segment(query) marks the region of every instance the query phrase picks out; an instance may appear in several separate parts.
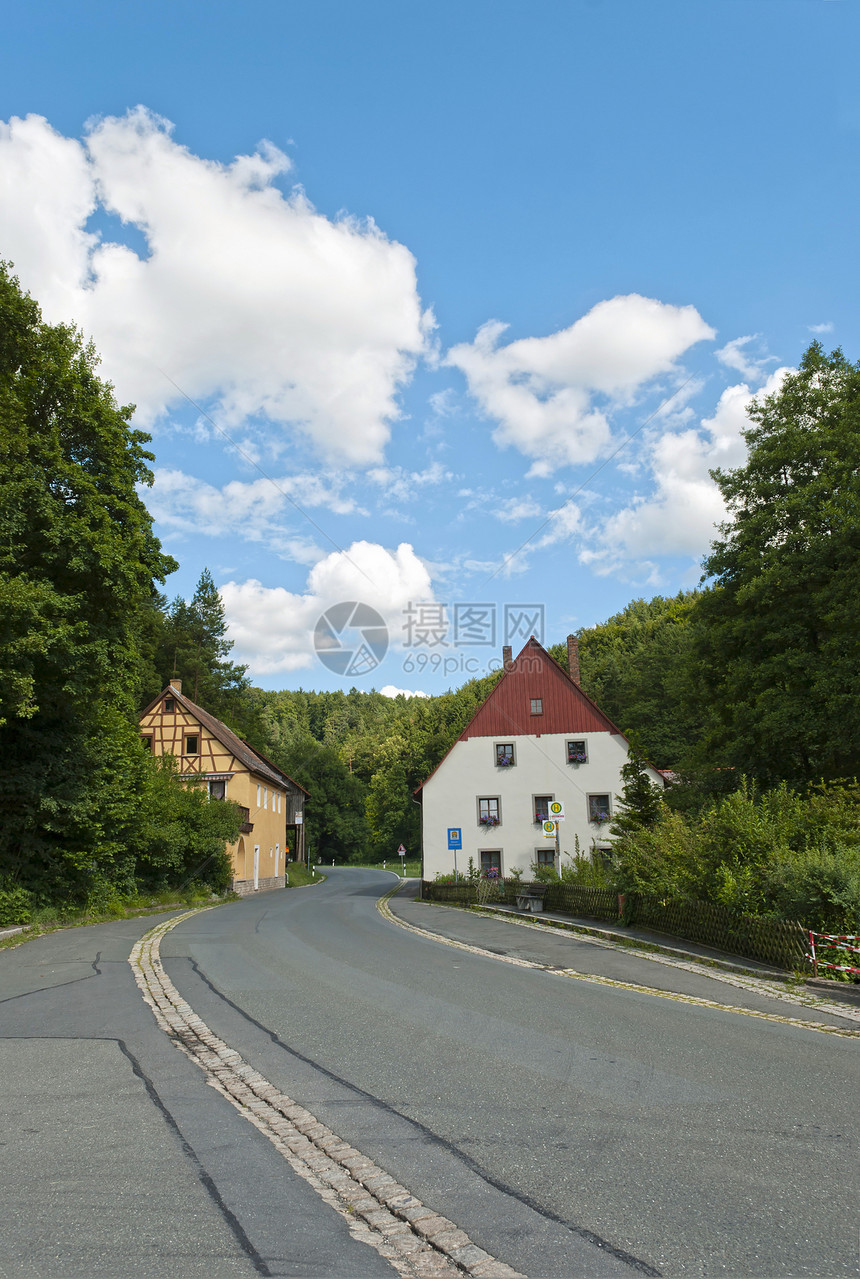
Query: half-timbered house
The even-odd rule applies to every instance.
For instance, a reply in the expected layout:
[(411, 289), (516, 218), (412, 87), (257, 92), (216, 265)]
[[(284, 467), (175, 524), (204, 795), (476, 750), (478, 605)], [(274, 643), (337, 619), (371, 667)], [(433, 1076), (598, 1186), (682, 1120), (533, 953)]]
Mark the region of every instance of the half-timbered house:
[(220, 721), (181, 692), (181, 680), (172, 676), (169, 684), (139, 717), (142, 740), (155, 755), (174, 755), (182, 780), (206, 786), (211, 800), (232, 800), (244, 810), (244, 820), (237, 843), (228, 849), (233, 868), (233, 890), (241, 894), (285, 886), (286, 861), (303, 857), (304, 808), (308, 792)]

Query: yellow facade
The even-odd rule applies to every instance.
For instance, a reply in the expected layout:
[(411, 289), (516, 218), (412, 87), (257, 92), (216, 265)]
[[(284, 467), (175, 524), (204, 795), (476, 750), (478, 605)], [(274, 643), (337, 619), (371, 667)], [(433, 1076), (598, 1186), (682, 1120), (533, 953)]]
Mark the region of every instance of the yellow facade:
[(307, 792), (220, 722), (181, 693), (181, 682), (173, 677), (170, 684), (140, 716), (140, 733), (154, 755), (172, 754), (176, 758), (181, 777), (207, 783), (211, 798), (232, 800), (246, 811), (238, 842), (227, 850), (233, 863), (233, 890), (242, 893), (284, 886), (286, 861), (302, 857), (303, 814)]

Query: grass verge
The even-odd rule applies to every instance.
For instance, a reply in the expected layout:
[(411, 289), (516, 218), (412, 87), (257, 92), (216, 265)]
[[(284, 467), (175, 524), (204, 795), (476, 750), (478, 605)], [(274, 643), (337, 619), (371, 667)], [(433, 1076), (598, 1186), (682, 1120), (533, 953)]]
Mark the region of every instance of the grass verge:
[(317, 874), (313, 875), (304, 862), (291, 862), (287, 864), (288, 887), (293, 888), (321, 882), (325, 877), (324, 868), (317, 870)]
[[(371, 865), (367, 868), (382, 870), (394, 871), (397, 875), (401, 873), (401, 859), (398, 857), (394, 857), (383, 862), (379, 862)], [(419, 859), (411, 860), (407, 859), (402, 873), (408, 878), (419, 878), (421, 874), (421, 864)]]
[(29, 922), (23, 925), (23, 931), (0, 939), (0, 948), (9, 948), (40, 935), (63, 929), (150, 915), (167, 911), (222, 904), (239, 898), (234, 894), (215, 895), (205, 891), (191, 891), (183, 892), (174, 889), (161, 892), (145, 893), (126, 899), (114, 899), (104, 908), (83, 907), (79, 908), (52, 906), (32, 911)]

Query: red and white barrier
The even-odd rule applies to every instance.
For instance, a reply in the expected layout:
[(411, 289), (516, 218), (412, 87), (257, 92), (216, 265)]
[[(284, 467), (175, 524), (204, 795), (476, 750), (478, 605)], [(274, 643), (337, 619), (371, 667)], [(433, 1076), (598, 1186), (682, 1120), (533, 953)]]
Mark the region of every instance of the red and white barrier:
[(845, 973), (851, 976), (860, 977), (860, 967), (856, 964), (839, 964), (820, 959), (817, 952), (816, 939), (818, 939), (818, 948), (827, 951), (836, 948), (860, 956), (860, 935), (835, 935), (819, 933), (810, 930), (809, 934), (810, 944), (810, 953), (805, 957), (812, 963), (814, 976), (818, 977), (818, 968), (824, 968)]

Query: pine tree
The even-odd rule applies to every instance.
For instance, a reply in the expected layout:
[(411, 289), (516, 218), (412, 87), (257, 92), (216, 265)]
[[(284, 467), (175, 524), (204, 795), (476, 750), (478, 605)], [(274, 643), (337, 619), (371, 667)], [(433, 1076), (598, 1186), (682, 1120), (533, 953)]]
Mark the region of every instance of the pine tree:
[(637, 739), (628, 733), (629, 748), (628, 757), (621, 770), (623, 782), (622, 792), (610, 830), (613, 835), (621, 837), (628, 834), (655, 826), (663, 810), (663, 792), (661, 787), (652, 782), (648, 774), (649, 766), (642, 753)]

